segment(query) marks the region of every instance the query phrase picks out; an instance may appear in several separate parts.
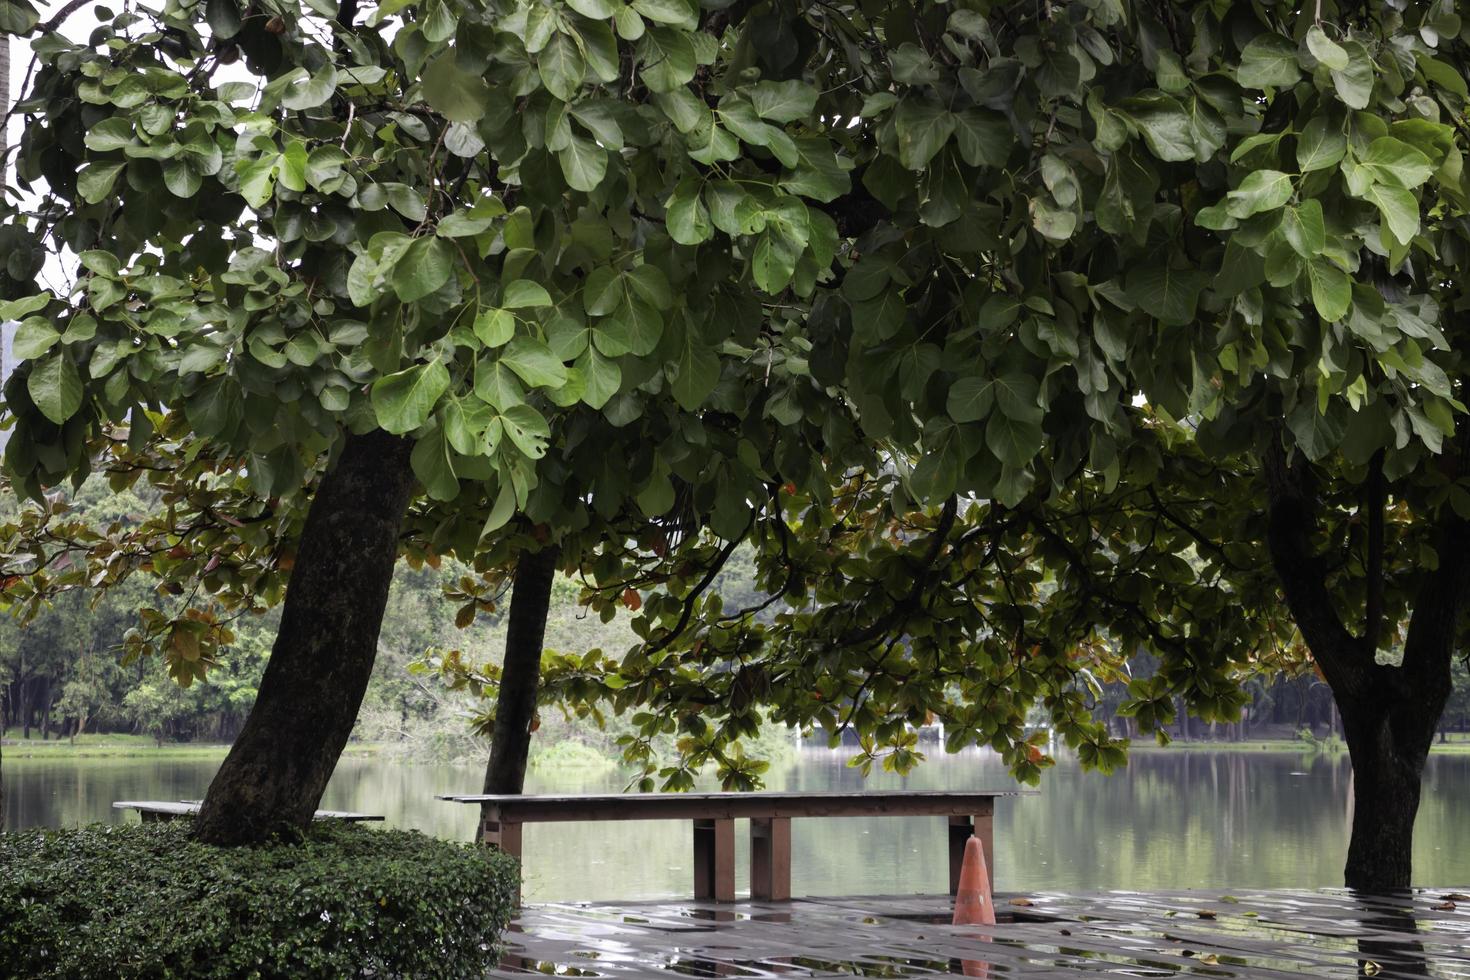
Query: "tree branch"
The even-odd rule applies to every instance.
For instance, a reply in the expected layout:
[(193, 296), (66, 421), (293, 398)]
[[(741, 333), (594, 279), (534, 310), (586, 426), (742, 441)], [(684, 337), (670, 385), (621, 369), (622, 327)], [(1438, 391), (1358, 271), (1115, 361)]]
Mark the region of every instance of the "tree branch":
[(1364, 643), (1352, 635), (1343, 622), (1332, 601), (1321, 556), (1312, 547), (1311, 536), (1318, 526), (1317, 511), (1319, 503), (1311, 476), (1304, 464), (1290, 462), (1278, 437), (1273, 437), (1262, 459), (1267, 491), (1267, 541), (1272, 563), (1297, 626), (1333, 691), (1353, 699), (1367, 694), (1373, 661)]

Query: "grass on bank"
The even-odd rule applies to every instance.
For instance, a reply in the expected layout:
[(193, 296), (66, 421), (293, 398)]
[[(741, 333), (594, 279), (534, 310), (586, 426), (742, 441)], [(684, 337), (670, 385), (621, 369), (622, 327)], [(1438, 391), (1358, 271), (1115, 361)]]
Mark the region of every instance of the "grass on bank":
[[(12, 728), (3, 732), (3, 752), (6, 761), (28, 758), (52, 759), (69, 758), (111, 758), (144, 757), (159, 759), (221, 759), (231, 747), (226, 744), (165, 742), (161, 744), (150, 736), (121, 733), (84, 733), (74, 739), (62, 738), (42, 739), (34, 729), (29, 739), (22, 738), (22, 729)], [(344, 756), (370, 756), (378, 753), (380, 746), (370, 743), (352, 743), (347, 746)]]

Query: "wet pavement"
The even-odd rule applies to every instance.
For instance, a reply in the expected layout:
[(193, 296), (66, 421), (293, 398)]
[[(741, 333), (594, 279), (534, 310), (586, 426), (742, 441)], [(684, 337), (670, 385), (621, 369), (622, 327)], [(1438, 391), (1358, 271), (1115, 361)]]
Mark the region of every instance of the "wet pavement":
[(587, 977), (1003, 977), (1007, 976), (1124, 977), (1433, 977), (1470, 979), (1470, 888), (1421, 890), (1403, 898), (1363, 897), (1341, 890), (1269, 890), (1000, 895), (997, 904), (1003, 922), (993, 927), (949, 925), (949, 898), (924, 896), (799, 899), (783, 903), (741, 902), (731, 905), (697, 902), (558, 904), (527, 906), (507, 937), (509, 949), (491, 978), (543, 975)]

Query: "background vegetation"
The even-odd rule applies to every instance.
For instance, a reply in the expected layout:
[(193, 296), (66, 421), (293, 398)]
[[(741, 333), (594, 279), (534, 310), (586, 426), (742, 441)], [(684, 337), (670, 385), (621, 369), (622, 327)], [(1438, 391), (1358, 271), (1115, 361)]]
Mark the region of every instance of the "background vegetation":
[[(80, 735), (95, 748), (101, 735), (145, 736), (158, 745), (231, 742), (253, 703), (280, 612), (244, 616), (233, 623), (234, 640), (205, 679), (180, 688), (158, 658), (126, 658), (122, 638), (139, 623), (139, 609), (167, 608), (185, 598), (154, 589), (154, 581), (137, 578), (101, 594), (67, 593), (24, 626), (11, 617), (0, 617), (0, 714), (8, 741), (74, 739)], [(483, 760), (489, 746), (475, 730), (487, 706), (465, 691), (450, 691), (430, 673), (409, 669), (428, 655), (457, 650), (471, 663), (495, 662), (503, 648), (508, 594), (461, 629), (456, 623), (461, 608), (451, 598), (468, 570), (448, 558), (437, 566), (401, 564), (395, 576), (370, 686), (354, 737), (383, 751), (426, 760)], [(1329, 689), (1313, 672), (1250, 678), (1246, 683), (1251, 698), (1239, 724), (1205, 724), (1180, 712), (1174, 737), (1189, 741), (1327, 738), (1338, 726)], [(546, 643), (548, 649), (578, 655), (597, 648), (616, 656), (638, 641), (626, 617), (603, 618), (579, 604), (580, 584), (560, 576), (554, 584)], [(545, 711), (534, 762), (543, 765), (607, 765), (617, 756), (617, 739), (631, 727), (612, 715), (602, 727), (591, 719)], [(74, 500), (79, 514), (96, 523), (127, 522), (159, 505), (145, 485), (117, 495), (90, 481)], [(731, 606), (749, 604), (756, 591), (750, 552), (740, 549), (712, 588)], [(1129, 696), (1123, 684), (1097, 685), (1094, 714), (1121, 735), (1136, 734), (1136, 725), (1116, 712)], [(1443, 734), (1470, 731), (1470, 671), (1457, 660), (1455, 692), (1442, 721)], [(773, 730), (757, 744), (761, 755), (780, 754), (790, 742)], [(1145, 677), (1157, 664), (1147, 653), (1137, 655), (1133, 666)], [(101, 742), (119, 750), (144, 744), (139, 738)]]

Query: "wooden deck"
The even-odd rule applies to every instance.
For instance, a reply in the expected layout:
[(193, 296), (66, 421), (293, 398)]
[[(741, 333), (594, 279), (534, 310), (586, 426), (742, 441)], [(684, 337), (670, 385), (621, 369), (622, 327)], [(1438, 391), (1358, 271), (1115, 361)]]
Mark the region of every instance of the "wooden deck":
[(524, 909), (509, 938), (510, 949), (490, 978), (549, 974), (586, 977), (863, 977), (1008, 976), (1289, 978), (1412, 977), (1470, 978), (1470, 889), (1426, 889), (1405, 900), (1359, 899), (1343, 891), (1279, 891), (1056, 894), (998, 897), (998, 908), (1024, 920), (990, 927), (949, 925), (947, 897), (812, 898), (783, 903), (722, 904), (699, 902), (532, 906)]

